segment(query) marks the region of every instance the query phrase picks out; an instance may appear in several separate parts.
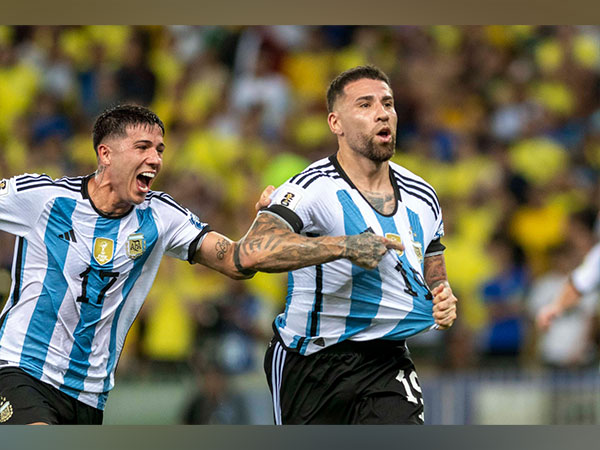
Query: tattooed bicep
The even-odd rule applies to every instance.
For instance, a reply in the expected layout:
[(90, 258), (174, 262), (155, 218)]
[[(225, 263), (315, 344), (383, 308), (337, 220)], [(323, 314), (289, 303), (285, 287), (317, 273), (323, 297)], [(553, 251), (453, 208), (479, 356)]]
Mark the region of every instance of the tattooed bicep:
[(260, 213), (257, 217), (254, 223), (251, 228), (251, 231), (279, 231), (279, 230), (288, 232), (293, 231), (289, 224), (277, 215), (270, 213)]

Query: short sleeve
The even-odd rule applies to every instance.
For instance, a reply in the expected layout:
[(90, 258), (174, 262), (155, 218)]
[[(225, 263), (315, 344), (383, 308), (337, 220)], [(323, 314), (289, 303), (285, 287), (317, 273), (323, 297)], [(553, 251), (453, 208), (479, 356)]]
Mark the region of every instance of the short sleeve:
[(13, 178), (0, 180), (0, 230), (19, 236), (26, 236), (38, 220), (43, 211), (45, 205), (48, 201), (52, 200), (54, 196), (49, 194), (49, 189), (30, 189), (30, 187), (36, 187), (41, 184), (51, 183), (51, 179), (47, 175), (29, 174), (13, 177)]
[(191, 262), (196, 250), (200, 245), (203, 239), (210, 230), (210, 226), (206, 223), (202, 222), (194, 213), (178, 204), (173, 198), (161, 192), (153, 197), (153, 208), (164, 229), (165, 254), (183, 260)]
[[(432, 215), (431, 227), (430, 232), (431, 239), (427, 244), (425, 255), (426, 257), (438, 255), (443, 253), (446, 247), (442, 243), (442, 238), (444, 235), (444, 226), (442, 210), (436, 194), (433, 199), (433, 207), (429, 211)], [(431, 188), (432, 192), (436, 192)]]
[(324, 182), (316, 182), (311, 184), (309, 188), (304, 188), (288, 181), (275, 190), (271, 196), (271, 202), (268, 208), (260, 213), (270, 213), (279, 217), (287, 223), (294, 232), (299, 233), (309, 233), (326, 234), (333, 226), (332, 204), (327, 208), (327, 198), (332, 189), (326, 189), (323, 185)]
[(577, 291), (583, 294), (587, 294), (597, 289), (600, 285), (600, 243), (597, 243), (588, 253), (581, 265), (574, 270), (571, 277), (573, 284)]

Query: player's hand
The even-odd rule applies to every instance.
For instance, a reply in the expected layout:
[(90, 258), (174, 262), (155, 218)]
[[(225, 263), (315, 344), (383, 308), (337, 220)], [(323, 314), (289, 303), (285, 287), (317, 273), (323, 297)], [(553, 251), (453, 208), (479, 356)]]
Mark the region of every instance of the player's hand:
[(536, 324), (537, 328), (541, 331), (547, 331), (552, 323), (561, 313), (560, 309), (555, 304), (551, 303), (552, 304), (548, 304), (541, 308), (536, 317)]
[(439, 327), (441, 329), (449, 329), (457, 318), (457, 299), (454, 295), (450, 286), (442, 284), (432, 290), (433, 297), (433, 315), (435, 322)]
[(257, 212), (269, 206), (270, 202), (270, 198), (271, 194), (275, 191), (275, 187), (271, 185), (268, 185), (263, 191), (258, 202), (255, 204), (255, 208)]
[(404, 246), (399, 242), (382, 237), (369, 232), (365, 232), (358, 235), (348, 236), (345, 242), (346, 246), (344, 253), (345, 257), (349, 259), (355, 264), (369, 270), (375, 269), (388, 250), (391, 249), (400, 251), (404, 250)]

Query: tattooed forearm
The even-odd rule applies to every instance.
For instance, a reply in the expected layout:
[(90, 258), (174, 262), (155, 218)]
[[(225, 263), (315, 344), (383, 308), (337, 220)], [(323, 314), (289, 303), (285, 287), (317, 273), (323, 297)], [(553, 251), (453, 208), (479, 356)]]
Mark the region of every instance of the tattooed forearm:
[(239, 250), (238, 259), (240, 266), (245, 269), (249, 268), (266, 272), (279, 272), (298, 269), (302, 267), (329, 262), (341, 258), (347, 258), (359, 266), (370, 269), (375, 268), (387, 250), (383, 237), (368, 233), (353, 236), (325, 237), (308, 238), (295, 233), (280, 219), (270, 214), (261, 214), (257, 218), (247, 234), (238, 244)]
[(224, 239), (219, 239), (215, 245), (217, 259), (219, 260), (223, 260), (231, 245), (231, 244), (228, 240)]
[(342, 251), (341, 245), (336, 251), (336, 255), (333, 254), (331, 246), (323, 245), (322, 241), (301, 236), (291, 231), (282, 220), (270, 214), (260, 214), (246, 236), (239, 242), (240, 254), (240, 260), (242, 267), (246, 267), (245, 261), (253, 261), (252, 265), (254, 269), (269, 272), (273, 272), (289, 270), (326, 261), (326, 255), (331, 254), (330, 260), (340, 256)]
[(432, 256), (424, 258), (424, 277), (428, 287), (432, 290), (436, 287), (441, 284), (448, 284), (444, 257), (442, 253), (439, 255)]
[(364, 196), (368, 201), (374, 209), (383, 214), (389, 214), (393, 212), (395, 208), (396, 204), (396, 199), (394, 194), (388, 194), (376, 192), (361, 191)]
[(240, 252), (241, 246), (239, 245), (235, 245), (233, 255), (233, 260), (237, 271), (241, 274), (247, 277), (249, 276), (253, 276), (256, 272), (255, 270), (249, 269), (243, 267), (240, 261)]

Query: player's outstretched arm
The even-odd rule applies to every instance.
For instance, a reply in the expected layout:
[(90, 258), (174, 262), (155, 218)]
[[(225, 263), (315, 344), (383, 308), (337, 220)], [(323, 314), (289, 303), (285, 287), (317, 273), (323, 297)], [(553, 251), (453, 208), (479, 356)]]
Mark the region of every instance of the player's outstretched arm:
[(236, 267), (233, 260), (233, 249), (236, 244), (227, 237), (217, 232), (211, 231), (205, 237), (201, 245), (196, 251), (194, 258), (194, 262), (201, 264), (224, 274), (234, 279), (244, 279), (251, 278), (255, 272), (240, 272)]
[(244, 270), (248, 269), (266, 272), (283, 272), (345, 258), (366, 269), (374, 269), (389, 249), (403, 250), (402, 244), (371, 233), (363, 233), (358, 235), (333, 237), (329, 236), (311, 238), (294, 233), (286, 223), (278, 217), (269, 213), (264, 213), (257, 217), (247, 234), (237, 244), (234, 248), (234, 262)]
[(284, 272), (339, 259), (346, 258), (365, 269), (374, 269), (385, 254), (388, 249), (403, 250), (402, 244), (371, 233), (349, 236), (311, 238), (294, 233), (283, 221), (273, 214), (265, 213), (258, 216), (245, 236), (239, 242), (233, 242), (226, 237), (215, 232), (208, 233), (194, 258), (196, 262), (203, 264), (236, 279), (250, 278), (256, 271), (271, 272)]
[(433, 295), (433, 316), (437, 325), (442, 329), (446, 329), (452, 326), (457, 317), (457, 299), (454, 295), (447, 279), (447, 274), (445, 264), (444, 254), (440, 254), (424, 258), (424, 277), (427, 284), (431, 290)]
[(563, 287), (561, 291), (554, 301), (544, 306), (539, 312), (536, 318), (536, 324), (539, 329), (543, 331), (546, 331), (554, 320), (566, 311), (579, 303), (581, 295), (574, 286), (572, 281), (568, 280)]
[[(194, 261), (218, 271), (234, 279), (247, 279), (252, 277), (256, 271), (248, 270), (239, 271), (233, 259), (233, 246), (237, 245), (227, 237), (216, 232), (209, 232), (205, 238), (202, 245), (197, 251), (194, 257)], [(270, 196), (276, 188), (270, 184), (263, 191), (255, 206), (257, 212), (270, 204)]]

